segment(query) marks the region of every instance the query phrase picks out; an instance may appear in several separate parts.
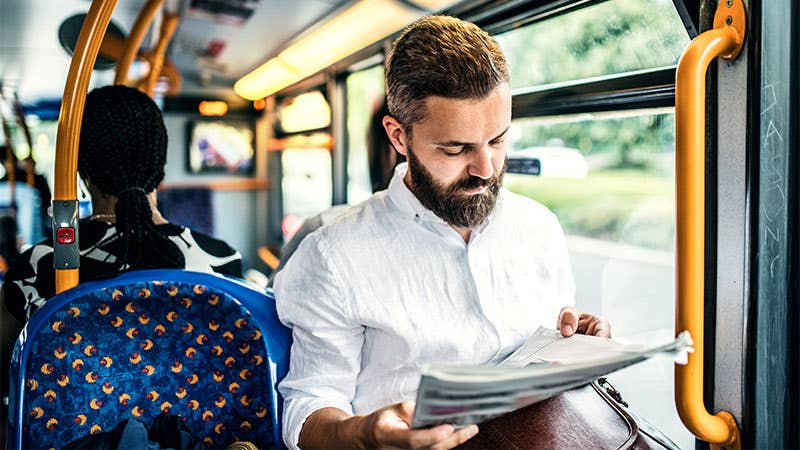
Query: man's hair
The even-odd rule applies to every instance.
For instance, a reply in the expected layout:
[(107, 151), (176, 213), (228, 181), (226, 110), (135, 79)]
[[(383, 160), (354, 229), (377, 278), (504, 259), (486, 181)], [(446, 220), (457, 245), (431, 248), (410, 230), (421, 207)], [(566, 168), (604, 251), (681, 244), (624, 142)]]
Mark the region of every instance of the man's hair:
[(425, 99), (430, 96), (436, 96), (459, 99), (478, 99), (484, 97), (500, 84), (509, 81), (509, 69), (501, 48), (488, 33), (471, 23), (447, 16), (429, 16), (408, 27), (394, 43), (386, 61), (386, 89), (389, 114), (401, 123), (409, 133), (412, 124), (426, 117)]
[[(115, 208), (117, 231), (120, 235), (123, 247), (117, 261), (118, 268), (184, 267), (183, 255), (175, 244), (158, 231), (152, 219), (152, 212), (147, 194), (155, 190), (165, 176), (164, 167), (166, 162), (167, 132), (161, 113), (156, 104), (146, 95), (138, 90), (121, 85), (115, 85), (95, 89), (87, 95), (82, 122), (79, 147), (78, 166), (80, 175), (102, 192), (119, 198)], [(146, 246), (151, 251), (144, 251)]]

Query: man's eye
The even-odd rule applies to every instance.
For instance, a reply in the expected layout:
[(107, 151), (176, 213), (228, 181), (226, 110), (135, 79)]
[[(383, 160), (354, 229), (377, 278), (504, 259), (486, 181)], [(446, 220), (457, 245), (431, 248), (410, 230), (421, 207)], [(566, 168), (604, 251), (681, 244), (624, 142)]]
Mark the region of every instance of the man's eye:
[(451, 156), (457, 156), (463, 153), (464, 149), (464, 147), (440, 147), (440, 151), (441, 149), (446, 155)]
[(495, 146), (497, 146), (502, 145), (505, 141), (505, 139), (499, 139), (491, 141), (490, 140), (490, 145)]

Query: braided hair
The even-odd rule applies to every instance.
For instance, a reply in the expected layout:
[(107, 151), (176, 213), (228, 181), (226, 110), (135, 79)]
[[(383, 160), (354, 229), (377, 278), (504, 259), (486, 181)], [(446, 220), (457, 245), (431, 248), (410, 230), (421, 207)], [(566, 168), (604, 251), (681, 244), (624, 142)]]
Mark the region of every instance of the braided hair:
[[(186, 261), (177, 245), (159, 231), (153, 221), (151, 208), (147, 195), (156, 189), (165, 176), (164, 167), (166, 162), (167, 134), (161, 113), (155, 103), (146, 95), (138, 90), (121, 85), (115, 85), (98, 88), (89, 93), (86, 100), (82, 124), (79, 148), (78, 167), (81, 177), (90, 181), (98, 190), (118, 198), (115, 208), (117, 236), (122, 247), (115, 264), (119, 270), (167, 267), (183, 267)], [(159, 250), (144, 252), (146, 248)]]

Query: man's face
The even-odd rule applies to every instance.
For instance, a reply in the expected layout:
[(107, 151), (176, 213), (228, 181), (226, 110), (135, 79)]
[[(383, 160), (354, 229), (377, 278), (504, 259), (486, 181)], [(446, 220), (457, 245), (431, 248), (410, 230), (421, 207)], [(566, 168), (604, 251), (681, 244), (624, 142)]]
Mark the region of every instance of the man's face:
[(457, 99), (438, 97), (426, 98), (426, 117), (421, 121), (414, 123), (411, 135), (403, 131), (393, 133), (388, 129), (390, 138), (399, 138), (400, 144), (393, 142), (400, 152), (408, 157), (409, 165), (405, 182), (423, 205), (452, 226), (464, 228), (472, 228), (482, 223), (493, 209), (505, 173), (506, 155), (505, 137), (511, 121), (511, 96), (508, 84), (502, 83), (482, 99)]

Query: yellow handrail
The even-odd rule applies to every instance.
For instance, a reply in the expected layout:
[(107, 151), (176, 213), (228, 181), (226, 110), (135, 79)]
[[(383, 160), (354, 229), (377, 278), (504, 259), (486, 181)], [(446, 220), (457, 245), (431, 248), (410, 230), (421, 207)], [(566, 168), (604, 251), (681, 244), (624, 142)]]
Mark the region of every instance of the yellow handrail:
[(123, 52), (125, 51), (126, 39), (111, 33), (106, 33), (100, 47), (100, 55), (115, 61), (119, 61), (122, 57)]
[(158, 42), (152, 51), (151, 64), (148, 75), (142, 80), (140, 88), (144, 93), (151, 97), (153, 96), (156, 82), (161, 74), (164, 63), (166, 50), (170, 41), (177, 29), (179, 22), (179, 17), (177, 14), (165, 13), (161, 24)]
[[(180, 73), (170, 59), (165, 57), (166, 50), (170, 40), (176, 31), (180, 17), (171, 13), (165, 13), (162, 23), (157, 44), (153, 50), (146, 52), (135, 51), (131, 57), (131, 52), (134, 47), (133, 38), (140, 42), (145, 33), (138, 32), (126, 39), (112, 34), (106, 34), (100, 48), (100, 54), (109, 59), (119, 62), (117, 73), (117, 84), (135, 85), (149, 96), (153, 97), (155, 82), (161, 77), (166, 77), (168, 81), (167, 95), (175, 95), (179, 92), (181, 81)], [(138, 81), (127, 80), (127, 72), (133, 60), (127, 59), (122, 63), (124, 55), (128, 55), (124, 58), (141, 58), (151, 63), (148, 74)], [(147, 15), (152, 20), (152, 13), (157, 12), (156, 3), (152, 3), (148, 8), (147, 4), (140, 13), (141, 20), (136, 23), (140, 30), (145, 30)]]
[(25, 165), (26, 183), (31, 187), (35, 187), (35, 171), (34, 167), (35, 163), (32, 155), (34, 150), (31, 134), (26, 121), (22, 107), (16, 92), (14, 95), (13, 106), (14, 112), (16, 116), (18, 125), (22, 131), (29, 147), (29, 153), (25, 160), (26, 166)]
[[(61, 106), (58, 124), (55, 163), (54, 201), (68, 201), (77, 202), (77, 167), (78, 147), (85, 99), (92, 70), (104, 35), (117, 0), (93, 0), (83, 25), (72, 57)], [(78, 285), (78, 269), (60, 269), (56, 268), (56, 294)]]
[(0, 124), (1, 122), (5, 141), (5, 148), (6, 154), (5, 167), (7, 178), (9, 183), (11, 203), (14, 204), (14, 193), (16, 178), (16, 158), (11, 137), (10, 129), (6, 121), (4, 116), (0, 115)]
[[(30, 132), (25, 121), (23, 110), (16, 92), (13, 97), (12, 108), (17, 120), (18, 125), (23, 133), (29, 148), (29, 153), (25, 160), (25, 166), (26, 184), (31, 187), (35, 187), (33, 151), (33, 144)], [(12, 140), (10, 138), (10, 131), (5, 120), (5, 116), (0, 115), (0, 117), (3, 121), (3, 129), (7, 146), (12, 150), (11, 154), (15, 158), (7, 159), (16, 173), (16, 159), (13, 150)], [(8, 180), (11, 182), (16, 181), (14, 174), (10, 174)], [(4, 93), (0, 89), (0, 97), (5, 101), (7, 100)], [(13, 186), (11, 186), (12, 191), (13, 193)]]
[(265, 246), (261, 246), (258, 250), (258, 254), (260, 258), (270, 269), (275, 270), (279, 266), (280, 262), (279, 258), (271, 251)]
[(140, 12), (127, 39), (116, 69), (114, 84), (125, 84), (127, 80), (128, 72), (132, 63), (136, 57), (139, 48), (148, 28), (156, 13), (163, 3), (163, 0), (148, 0)]
[(746, 23), (746, 17), (742, 0), (720, 0), (715, 16), (714, 28), (699, 35), (689, 44), (678, 64), (676, 79), (676, 206), (677, 213), (676, 234), (676, 334), (686, 329), (691, 333), (695, 350), (685, 366), (675, 365), (675, 401), (678, 412), (685, 426), (700, 439), (715, 445), (739, 449), (741, 445), (739, 430), (733, 416), (724, 410), (712, 415), (707, 411), (703, 402), (704, 320), (704, 287), (705, 265), (704, 257), (705, 209), (705, 89), (707, 68), (716, 57), (734, 60), (743, 46)]

